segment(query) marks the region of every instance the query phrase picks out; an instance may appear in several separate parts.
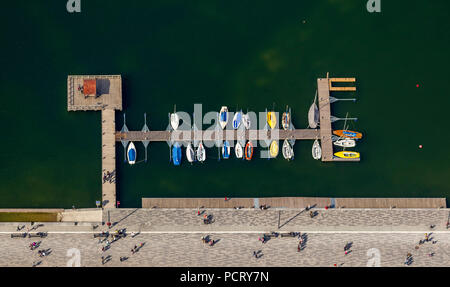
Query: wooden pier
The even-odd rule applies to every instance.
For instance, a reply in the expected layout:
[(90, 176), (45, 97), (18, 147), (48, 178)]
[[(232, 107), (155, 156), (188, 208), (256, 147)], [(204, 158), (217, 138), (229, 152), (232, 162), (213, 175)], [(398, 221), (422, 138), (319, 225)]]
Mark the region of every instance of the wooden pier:
[(339, 161), (360, 161), (360, 159), (346, 159), (338, 158), (334, 156), (332, 137), (331, 110), (330, 95), (330, 91), (356, 91), (356, 87), (333, 87), (332, 84), (334, 82), (354, 82), (357, 80), (354, 78), (329, 78), (327, 72), (327, 78), (317, 78), (318, 95), (318, 99), (320, 120), (320, 136), (322, 152), (322, 162)]
[(196, 132), (190, 130), (188, 131), (151, 131), (147, 132), (135, 131), (131, 131), (124, 133), (120, 132), (116, 132), (116, 141), (126, 140), (131, 141), (172, 141), (189, 141), (193, 140), (212, 141), (216, 141), (217, 139), (233, 141), (240, 140), (269, 140), (273, 139), (282, 140), (286, 139), (305, 140), (312, 140), (318, 138), (319, 134), (319, 129), (298, 129), (296, 130), (277, 130), (273, 131), (257, 130), (246, 130), (242, 132), (234, 130), (221, 130), (217, 132), (213, 130), (198, 131)]
[(384, 209), (395, 208), (446, 208), (446, 198), (337, 198), (315, 197), (263, 197), (261, 198), (227, 198), (227, 200), (224, 198), (142, 198), (142, 208), (190, 208), (194, 209), (199, 208), (258, 208), (262, 206), (266, 206), (272, 208), (307, 208), (305, 207), (324, 208), (326, 207), (331, 208), (380, 208)]
[(320, 139), (322, 148), (322, 161), (326, 162), (333, 161), (359, 161), (359, 159), (342, 159), (334, 157), (333, 152), (330, 98), (330, 91), (355, 91), (356, 87), (334, 87), (331, 83), (338, 82), (354, 83), (356, 78), (329, 78), (327, 73), (327, 78), (317, 78), (320, 121), (320, 129), (309, 129), (283, 130), (278, 129), (272, 130), (224, 130), (184, 131), (180, 130), (176, 131), (130, 131), (124, 132), (116, 131), (115, 120), (115, 110), (122, 110), (122, 84), (120, 75), (69, 75), (67, 81), (67, 111), (101, 111), (102, 119), (102, 170), (101, 174), (102, 186), (102, 208), (115, 208), (117, 203), (116, 198), (116, 170), (115, 145), (117, 141), (136, 141), (151, 142), (190, 141), (194, 140), (211, 141), (227, 140), (231, 141), (244, 140), (283, 140), (287, 139), (298, 140), (309, 140)]
[(102, 190), (102, 208), (116, 208), (116, 180), (115, 135), (116, 130), (115, 125), (115, 110), (122, 110), (122, 81), (120, 75), (69, 75), (67, 80), (68, 86), (68, 98), (67, 107), (68, 111), (101, 111), (102, 119), (102, 170), (101, 174)]

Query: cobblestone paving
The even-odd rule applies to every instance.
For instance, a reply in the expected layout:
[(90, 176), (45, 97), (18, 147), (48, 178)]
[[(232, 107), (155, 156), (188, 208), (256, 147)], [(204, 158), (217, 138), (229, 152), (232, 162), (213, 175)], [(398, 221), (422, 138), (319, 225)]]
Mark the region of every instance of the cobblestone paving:
[[(296, 231), (300, 230), (361, 231), (409, 231), (430, 230), (430, 225), (435, 225), (434, 230), (447, 230), (446, 225), (449, 213), (449, 209), (391, 209), (311, 209), (317, 212), (317, 216), (311, 219), (309, 211), (295, 209), (279, 210), (264, 210), (244, 209), (240, 210), (228, 209), (213, 209), (205, 210), (205, 214), (213, 214), (215, 222), (209, 225), (203, 224), (202, 216), (197, 216), (197, 209), (116, 209), (109, 212), (110, 222), (118, 222), (116, 226), (121, 227), (126, 227), (143, 230), (176, 231), (187, 231), (192, 229), (210, 231), (247, 230), (251, 231), (272, 230), (277, 230), (280, 224), (280, 230), (289, 230)], [(104, 221), (108, 222), (108, 212), (104, 212)]]
[[(11, 238), (10, 233), (16, 232), (17, 224), (11, 223), (0, 223), (0, 266), (30, 266), (39, 261), (43, 262), (38, 266), (65, 266), (71, 257), (67, 255), (68, 249), (75, 248), (81, 251), (81, 266), (334, 266), (367, 266), (368, 262), (375, 262), (379, 250), (380, 266), (403, 266), (408, 252), (414, 256), (412, 266), (450, 266), (450, 230), (446, 226), (449, 214), (449, 209), (341, 209), (311, 209), (318, 214), (312, 219), (307, 211), (296, 209), (270, 209), (265, 211), (250, 209), (206, 209), (205, 214), (214, 215), (214, 224), (204, 224), (196, 209), (115, 209), (103, 214), (103, 221), (117, 223), (111, 229), (100, 223), (47, 223), (32, 232), (49, 232), (47, 237), (42, 239), (30, 238)], [(126, 227), (128, 233), (142, 231), (135, 237), (128, 236), (112, 243), (111, 248), (103, 253), (101, 249), (104, 244), (93, 238), (93, 232), (112, 231)], [(307, 233), (306, 248), (297, 253), (298, 238), (285, 237), (273, 238), (263, 245), (258, 239), (262, 232), (272, 231), (285, 232), (291, 231)], [(43, 258), (39, 257), (37, 251), (31, 251), (28, 247), (31, 242), (41, 240), (42, 244), (37, 250), (52, 248), (51, 254)], [(214, 239), (219, 239), (216, 245), (211, 247), (203, 243), (200, 238), (208, 234)], [(432, 237), (437, 243), (428, 242), (419, 246), (418, 241), (424, 238), (425, 232), (434, 232)], [(131, 249), (142, 242), (145, 244), (138, 253), (131, 255)], [(344, 245), (352, 241), (351, 254), (344, 255)], [(106, 256), (110, 255), (112, 260), (102, 265), (101, 255)], [(253, 251), (259, 251), (264, 255), (258, 259), (253, 257)], [(123, 262), (118, 261), (122, 255), (130, 258)], [(32, 228), (29, 223), (24, 229)], [(434, 252), (432, 257), (427, 255)]]
[[(409, 266), (450, 266), (450, 233), (440, 233), (432, 235), (437, 244), (428, 242), (415, 249), (419, 240), (424, 238), (424, 234), (412, 233), (393, 234), (389, 233), (377, 234), (361, 233), (356, 234), (334, 233), (329, 234), (321, 233), (308, 233), (305, 250), (297, 252), (298, 238), (287, 237), (270, 239), (267, 243), (263, 244), (257, 239), (262, 234), (230, 233), (215, 233), (209, 234), (212, 239), (219, 240), (214, 247), (208, 246), (201, 241), (201, 236), (208, 235), (203, 233), (175, 234), (166, 233), (156, 234), (142, 233), (133, 238), (128, 236), (111, 244), (111, 248), (105, 252), (101, 251), (102, 244), (90, 234), (51, 234), (43, 240), (39, 249), (51, 248), (51, 254), (43, 258), (38, 256), (37, 250), (32, 251), (27, 248), (33, 239), (13, 239), (8, 235), (0, 234), (0, 248), (2, 256), (0, 260), (0, 266), (29, 266), (38, 261), (43, 261), (39, 266), (66, 266), (69, 259), (67, 255), (68, 249), (75, 248), (80, 250), (81, 266), (242, 266), (335, 266), (367, 266), (369, 260), (375, 255), (368, 254), (368, 250), (374, 248), (379, 250), (380, 266), (403, 266), (408, 252), (412, 254), (414, 262)], [(132, 256), (131, 249), (142, 242), (146, 243), (140, 250)], [(344, 255), (344, 246), (352, 241), (351, 253)], [(100, 262), (102, 256), (111, 255), (111, 260), (104, 265)], [(258, 259), (253, 257), (253, 251), (262, 251), (262, 257)], [(125, 261), (120, 263), (120, 256), (130, 257)], [(427, 255), (432, 252), (436, 253), (432, 258)]]

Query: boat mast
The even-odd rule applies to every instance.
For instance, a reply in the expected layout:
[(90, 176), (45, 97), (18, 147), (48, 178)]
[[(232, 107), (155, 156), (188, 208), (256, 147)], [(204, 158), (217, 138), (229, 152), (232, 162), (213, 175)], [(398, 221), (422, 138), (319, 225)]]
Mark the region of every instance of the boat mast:
[[(126, 146), (127, 146), (129, 141), (127, 140), (121, 139), (121, 142), (124, 148), (124, 162), (126, 162), (127, 161), (126, 156)], [(123, 126), (121, 130), (121, 133), (128, 133), (129, 130), (128, 129), (126, 125), (126, 117), (124, 112), (123, 116), (124, 120)]]
[[(146, 137), (142, 142), (145, 148), (145, 162), (147, 162), (147, 149), (149, 142), (148, 138)], [(149, 129), (146, 122), (146, 113), (144, 113), (144, 125), (142, 129), (142, 132), (149, 132)]]

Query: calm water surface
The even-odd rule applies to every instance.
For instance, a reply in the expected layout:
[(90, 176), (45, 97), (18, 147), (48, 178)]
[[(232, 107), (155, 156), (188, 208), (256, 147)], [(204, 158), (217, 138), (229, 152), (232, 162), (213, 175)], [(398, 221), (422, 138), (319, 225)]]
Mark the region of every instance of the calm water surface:
[[(316, 78), (331, 72), (332, 76), (357, 77), (356, 94), (333, 94), (337, 97), (357, 96), (357, 103), (341, 102), (332, 105), (332, 115), (343, 117), (347, 113), (360, 119), (349, 127), (361, 131), (366, 135), (356, 148), (362, 155), (361, 163), (324, 163), (311, 159), (311, 141), (298, 141), (295, 146), (296, 159), (289, 163), (280, 156), (274, 160), (256, 159), (249, 162), (234, 159), (217, 161), (217, 149), (208, 150), (208, 162), (191, 166), (185, 161), (180, 168), (170, 165), (168, 147), (163, 142), (149, 145), (149, 161), (131, 167), (123, 163), (123, 146), (117, 146), (118, 196), (122, 207), (140, 207), (142, 197), (250, 197), (277, 196), (374, 197), (450, 197), (450, 163), (448, 123), (449, 94), (448, 89), (448, 69), (450, 62), (450, 27), (448, 1), (382, 1), (382, 13), (368, 14), (364, 1), (189, 1), (82, 1), (82, 13), (67, 14), (64, 1), (13, 1), (3, 5), (0, 83), (2, 136), (0, 143), (0, 207), (95, 207), (95, 201), (101, 199), (101, 141), (100, 112), (67, 112), (66, 81), (68, 74), (121, 74), (123, 78), (123, 99), (129, 130), (141, 130), (143, 123), (143, 113), (147, 112), (149, 129), (166, 129), (167, 115), (177, 103), (177, 109), (192, 113), (194, 103), (203, 103), (203, 111), (219, 110), (222, 105), (260, 111), (273, 106), (281, 112), (288, 103), (292, 108), (294, 125), (299, 128), (307, 127), (307, 112), (315, 94)], [(116, 112), (117, 129), (122, 125), (122, 112)], [(143, 159), (143, 145), (137, 143), (139, 161)], [(343, 122), (337, 122), (333, 128), (342, 128)]]

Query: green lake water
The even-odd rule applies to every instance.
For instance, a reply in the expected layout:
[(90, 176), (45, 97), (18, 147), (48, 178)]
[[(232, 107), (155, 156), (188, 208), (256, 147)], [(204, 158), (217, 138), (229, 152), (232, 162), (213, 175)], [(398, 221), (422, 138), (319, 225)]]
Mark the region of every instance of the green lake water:
[[(95, 207), (95, 200), (101, 200), (101, 117), (99, 112), (67, 112), (67, 74), (122, 74), (123, 102), (129, 130), (141, 130), (145, 111), (150, 129), (161, 130), (167, 127), (167, 114), (177, 104), (177, 110), (192, 113), (195, 103), (203, 103), (203, 112), (217, 110), (225, 104), (233, 111), (237, 107), (261, 112), (275, 104), (276, 110), (282, 112), (287, 103), (293, 110), (293, 123), (298, 129), (307, 127), (307, 113), (316, 89), (316, 79), (330, 72), (333, 77), (357, 77), (357, 93), (332, 94), (336, 97), (356, 97), (358, 102), (339, 102), (332, 105), (332, 115), (344, 117), (346, 113), (360, 119), (349, 128), (363, 132), (364, 138), (356, 147), (362, 158), (361, 163), (324, 163), (311, 159), (311, 141), (296, 141), (294, 161), (288, 162), (280, 156), (274, 160), (254, 158), (251, 162), (234, 159), (217, 161), (217, 149), (210, 149), (205, 164), (189, 165), (185, 159), (181, 167), (170, 165), (168, 146), (164, 143), (151, 144), (148, 151), (149, 161), (131, 167), (123, 162), (123, 145), (117, 144), (118, 198), (122, 207), (141, 207), (141, 197), (225, 197), (303, 196), (342, 197), (450, 197), (450, 161), (448, 123), (450, 96), (448, 86), (448, 69), (450, 62), (450, 27), (448, 1), (382, 1), (382, 13), (367, 13), (365, 1), (209, 1), (104, 1), (82, 0), (82, 13), (67, 14), (65, 1), (12, 1), (3, 4), (1, 13), (0, 102), (1, 137), (0, 146), (0, 207)], [(143, 160), (143, 145), (137, 142), (138, 160)], [(122, 112), (116, 112), (117, 130), (122, 126)], [(337, 122), (333, 128), (342, 128), (344, 122)]]

